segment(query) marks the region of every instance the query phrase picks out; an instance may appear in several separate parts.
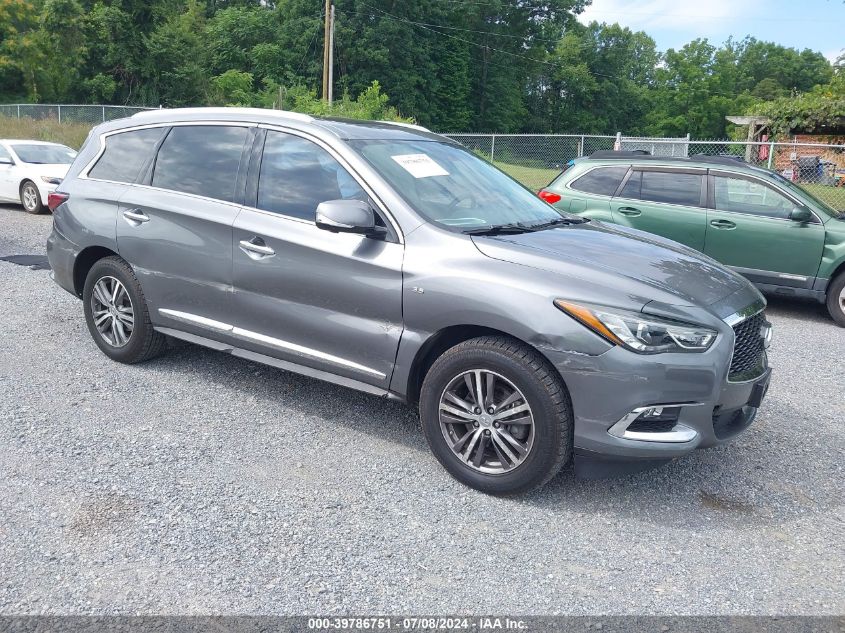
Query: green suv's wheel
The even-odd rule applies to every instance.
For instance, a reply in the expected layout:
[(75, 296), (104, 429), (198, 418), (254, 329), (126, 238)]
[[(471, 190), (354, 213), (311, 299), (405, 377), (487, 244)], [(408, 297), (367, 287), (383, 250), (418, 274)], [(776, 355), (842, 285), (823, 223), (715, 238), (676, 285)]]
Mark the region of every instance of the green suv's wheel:
[(827, 296), (827, 307), (830, 314), (839, 326), (845, 327), (845, 270), (836, 277), (828, 287)]
[(36, 185), (31, 181), (26, 180), (20, 187), (20, 197), (21, 203), (26, 211), (31, 214), (40, 214), (45, 208)]
[(110, 358), (121, 363), (136, 363), (155, 357), (166, 349), (166, 337), (153, 329), (141, 287), (130, 266), (121, 258), (114, 256), (99, 260), (89, 271), (83, 291), (83, 302), (85, 317), (89, 330), (97, 345)]
[(481, 337), (464, 342), (450, 349), (437, 359), (425, 377), (420, 397), (420, 412), (424, 434), (435, 456), (454, 477), (466, 485), (491, 494), (515, 494), (538, 487), (549, 481), (570, 458), (572, 451), (572, 417), (568, 394), (558, 373), (540, 354), (515, 340), (504, 337)]

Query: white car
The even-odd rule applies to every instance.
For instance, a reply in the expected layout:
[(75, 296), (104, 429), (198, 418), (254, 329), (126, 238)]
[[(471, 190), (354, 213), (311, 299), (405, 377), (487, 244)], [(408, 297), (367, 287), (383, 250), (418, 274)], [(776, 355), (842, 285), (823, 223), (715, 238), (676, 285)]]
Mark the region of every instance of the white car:
[(65, 176), (77, 153), (75, 150), (60, 144), (41, 141), (27, 140), (0, 139), (0, 201), (20, 202), (28, 213), (37, 214), (46, 209), (47, 198)]

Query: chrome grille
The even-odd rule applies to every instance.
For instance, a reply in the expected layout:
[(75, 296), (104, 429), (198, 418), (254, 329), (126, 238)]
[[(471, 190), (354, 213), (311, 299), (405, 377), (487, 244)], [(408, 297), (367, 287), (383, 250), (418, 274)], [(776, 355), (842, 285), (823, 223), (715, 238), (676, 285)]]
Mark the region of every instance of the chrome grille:
[(767, 322), (763, 311), (733, 326), (735, 334), (735, 344), (728, 378), (733, 381), (741, 381), (753, 379), (761, 374), (763, 369), (763, 361), (765, 353), (765, 343), (762, 333), (762, 327)]

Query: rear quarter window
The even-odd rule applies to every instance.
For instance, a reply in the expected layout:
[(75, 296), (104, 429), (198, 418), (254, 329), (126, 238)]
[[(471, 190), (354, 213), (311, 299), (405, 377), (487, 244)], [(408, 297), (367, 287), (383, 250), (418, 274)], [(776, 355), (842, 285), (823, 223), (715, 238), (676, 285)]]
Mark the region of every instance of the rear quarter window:
[(151, 156), (155, 146), (163, 134), (166, 128), (158, 127), (117, 133), (107, 136), (105, 140), (105, 150), (94, 166), (88, 173), (88, 178), (126, 183), (134, 183), (142, 167)]
[(592, 194), (608, 196), (613, 196), (629, 169), (628, 165), (620, 166), (598, 167), (575, 179), (569, 186), (572, 189), (583, 192)]

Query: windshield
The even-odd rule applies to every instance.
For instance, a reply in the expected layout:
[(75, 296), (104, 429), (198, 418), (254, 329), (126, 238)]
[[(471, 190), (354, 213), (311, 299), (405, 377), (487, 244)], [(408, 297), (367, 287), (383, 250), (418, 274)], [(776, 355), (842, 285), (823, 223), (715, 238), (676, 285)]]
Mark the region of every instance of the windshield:
[(55, 144), (44, 145), (40, 144), (12, 144), (12, 148), (22, 162), (36, 164), (71, 164), (76, 156), (77, 152), (66, 146)]
[(773, 174), (779, 184), (794, 193), (812, 200), (825, 212), (835, 217), (841, 215), (845, 209), (839, 210), (834, 209), (831, 205), (822, 200), (810, 191), (796, 184), (779, 173), (775, 172)]
[(555, 222), (567, 217), (487, 162), (459, 146), (436, 141), (412, 140), (358, 140), (349, 142), (409, 204), (427, 219), (437, 224), (463, 231), (508, 225), (531, 225)]

